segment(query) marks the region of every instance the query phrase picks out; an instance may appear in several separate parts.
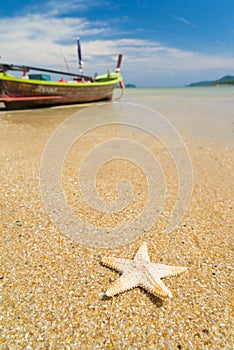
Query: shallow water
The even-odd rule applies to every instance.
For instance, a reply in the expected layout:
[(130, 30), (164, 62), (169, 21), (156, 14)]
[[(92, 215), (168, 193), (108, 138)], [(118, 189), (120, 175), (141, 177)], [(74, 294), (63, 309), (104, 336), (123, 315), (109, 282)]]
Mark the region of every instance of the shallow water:
[(193, 136), (201, 138), (206, 138), (214, 142), (225, 144), (234, 144), (234, 87), (204, 87), (202, 88), (164, 88), (138, 89), (127, 89), (121, 101), (135, 103), (144, 106), (152, 108), (157, 112), (167, 119), (175, 126), (182, 136)]

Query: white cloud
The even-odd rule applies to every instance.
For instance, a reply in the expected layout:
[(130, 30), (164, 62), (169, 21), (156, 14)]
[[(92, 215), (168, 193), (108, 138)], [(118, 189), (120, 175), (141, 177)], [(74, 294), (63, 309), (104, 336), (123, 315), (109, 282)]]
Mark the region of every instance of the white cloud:
[(62, 18), (50, 17), (37, 14), (33, 14), (22, 18), (20, 17), (0, 19), (0, 33), (1, 41), (0, 54), (3, 60), (17, 61), (18, 63), (37, 64), (58, 64), (55, 58), (58, 54), (61, 48), (64, 47), (71, 56), (73, 50), (75, 55), (76, 36), (92, 36), (102, 33), (104, 29), (90, 23), (84, 19), (80, 18), (70, 18), (66, 17)]
[(88, 4), (87, 0), (86, 2), (82, 0), (71, 0), (67, 1), (61, 0), (51, 0), (49, 1), (48, 1), (46, 6), (47, 10), (47, 13), (49, 13), (51, 17), (51, 15), (60, 15), (70, 13), (74, 12), (73, 11), (73, 10), (77, 10), (81, 11), (86, 9), (88, 5)]
[(172, 17), (179, 21), (187, 25), (191, 26), (195, 28), (199, 28), (197, 26), (192, 23), (187, 19), (181, 16), (174, 16)]
[[(82, 0), (71, 0), (67, 1), (61, 0), (48, 0), (45, 4), (41, 3), (42, 2), (31, 4), (30, 2), (30, 5), (25, 7), (24, 10), (25, 11), (29, 13), (38, 13), (46, 15), (50, 17), (51, 16), (58, 16), (72, 14), (76, 12), (82, 13), (83, 11), (91, 8), (100, 6), (100, 2), (97, 0), (88, 0), (90, 1)], [(105, 6), (105, 3), (103, 3), (103, 6)]]
[[(182, 84), (194, 80), (198, 72), (215, 70), (219, 71), (232, 70), (234, 66), (234, 57), (222, 55), (212, 55), (184, 50), (164, 45), (159, 42), (150, 40), (124, 38), (113, 40), (105, 40), (105, 33), (112, 30), (107, 23), (91, 22), (83, 18), (49, 16), (48, 14), (30, 14), (23, 17), (7, 18), (0, 19), (0, 31), (1, 43), (0, 54), (2, 62), (57, 68), (58, 69), (65, 68), (64, 61), (61, 52), (62, 48), (71, 70), (77, 71), (76, 37), (81, 36), (83, 57), (87, 74), (104, 73), (109, 69), (114, 69), (118, 53), (124, 54), (123, 71), (126, 80), (141, 85), (171, 84), (173, 78), (175, 83), (181, 80), (182, 76), (187, 78)], [(94, 40), (98, 36), (100, 40)]]

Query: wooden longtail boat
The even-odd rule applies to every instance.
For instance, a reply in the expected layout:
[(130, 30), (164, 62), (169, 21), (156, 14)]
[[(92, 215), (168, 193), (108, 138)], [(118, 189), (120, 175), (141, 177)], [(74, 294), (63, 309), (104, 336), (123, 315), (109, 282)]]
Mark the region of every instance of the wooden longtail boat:
[[(108, 71), (106, 75), (97, 76), (94, 78), (74, 73), (66, 73), (59, 71), (41, 68), (26, 66), (20, 66), (0, 63), (0, 102), (4, 103), (7, 109), (21, 109), (39, 107), (44, 107), (58, 105), (91, 102), (106, 100), (111, 100), (112, 98), (115, 87), (123, 81), (120, 70), (122, 55), (119, 54), (117, 66), (115, 72)], [(28, 76), (25, 80), (25, 75), (32, 70), (65, 75), (74, 77), (72, 81), (57, 81), (43, 80), (50, 77), (42, 74)], [(18, 78), (6, 73), (8, 70), (21, 71), (23, 72), (23, 78)]]

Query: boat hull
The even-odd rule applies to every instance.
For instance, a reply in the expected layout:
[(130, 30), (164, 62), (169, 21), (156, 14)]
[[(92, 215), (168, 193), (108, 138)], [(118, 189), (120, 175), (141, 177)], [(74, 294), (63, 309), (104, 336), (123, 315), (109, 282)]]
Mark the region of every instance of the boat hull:
[(113, 73), (111, 76), (102, 76), (94, 82), (72, 82), (68, 83), (64, 82), (55, 82), (38, 80), (25, 80), (20, 78), (16, 78), (4, 73), (0, 73), (0, 102), (4, 103), (7, 109), (17, 109), (52, 106), (66, 104), (93, 102), (112, 99), (113, 92), (116, 86), (122, 80), (120, 74)]

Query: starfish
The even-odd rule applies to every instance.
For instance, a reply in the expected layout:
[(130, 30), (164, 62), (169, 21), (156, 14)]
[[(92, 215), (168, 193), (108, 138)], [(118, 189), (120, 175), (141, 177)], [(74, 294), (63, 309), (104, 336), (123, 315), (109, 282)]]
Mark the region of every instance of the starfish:
[(188, 269), (185, 267), (172, 266), (161, 264), (157, 264), (150, 262), (147, 247), (147, 243), (144, 242), (140, 247), (135, 256), (133, 260), (125, 259), (121, 258), (105, 257), (102, 258), (102, 264), (114, 269), (122, 273), (122, 276), (114, 282), (111, 285), (106, 292), (106, 296), (113, 296), (139, 286), (142, 287), (159, 298), (164, 299), (168, 297), (171, 298), (172, 294), (171, 293), (161, 280), (161, 278), (178, 275), (186, 271)]

